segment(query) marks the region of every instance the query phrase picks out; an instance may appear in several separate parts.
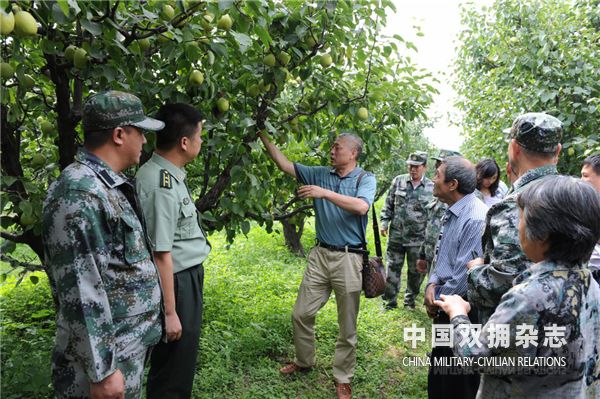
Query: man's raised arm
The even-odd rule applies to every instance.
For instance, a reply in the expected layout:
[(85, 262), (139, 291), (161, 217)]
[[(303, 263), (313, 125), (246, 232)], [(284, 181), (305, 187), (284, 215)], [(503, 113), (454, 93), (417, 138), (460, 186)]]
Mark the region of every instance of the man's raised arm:
[(290, 161), (287, 158), (268, 138), (264, 132), (260, 132), (259, 136), (263, 143), (269, 155), (275, 162), (279, 169), (295, 178), (296, 178), (296, 174), (294, 164)]

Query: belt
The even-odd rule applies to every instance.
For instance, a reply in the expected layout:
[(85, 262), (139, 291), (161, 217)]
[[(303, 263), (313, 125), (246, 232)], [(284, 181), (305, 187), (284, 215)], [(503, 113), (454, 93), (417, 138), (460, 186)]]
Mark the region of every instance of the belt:
[(332, 251), (343, 252), (349, 252), (353, 253), (364, 254), (368, 253), (366, 250), (359, 246), (336, 246), (317, 241), (316, 246), (318, 246)]

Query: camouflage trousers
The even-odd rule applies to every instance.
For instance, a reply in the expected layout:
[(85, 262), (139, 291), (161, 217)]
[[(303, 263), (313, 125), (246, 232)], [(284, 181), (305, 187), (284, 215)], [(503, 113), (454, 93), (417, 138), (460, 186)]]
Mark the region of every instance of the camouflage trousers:
[[(151, 328), (157, 323), (161, 323), (158, 319), (159, 315), (149, 311), (148, 313), (114, 321), (118, 326), (116, 330), (116, 343), (117, 353), (116, 366), (124, 376), (125, 382), (125, 398), (130, 399), (141, 398), (145, 363), (149, 356), (150, 348), (158, 339), (161, 330)], [(55, 392), (55, 397), (62, 399), (86, 398), (90, 398), (90, 380), (81, 362), (73, 354), (57, 349), (63, 346), (59, 345), (55, 348), (52, 358), (52, 381)], [(141, 337), (140, 332), (149, 332)]]
[(417, 272), (416, 263), (419, 258), (419, 246), (388, 245), (386, 253), (387, 273), (386, 288), (382, 298), (388, 308), (397, 307), (397, 296), (401, 286), (401, 275), (405, 257), (407, 260), (407, 284), (404, 299), (404, 305), (414, 307), (416, 297), (419, 293), (425, 274)]

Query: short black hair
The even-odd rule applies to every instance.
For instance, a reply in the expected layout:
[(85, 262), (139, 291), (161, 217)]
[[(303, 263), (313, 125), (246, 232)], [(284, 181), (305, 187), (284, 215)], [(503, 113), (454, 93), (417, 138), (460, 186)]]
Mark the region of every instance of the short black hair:
[(476, 173), (472, 163), (465, 158), (458, 156), (450, 156), (441, 161), (446, 165), (445, 176), (445, 180), (446, 184), (452, 180), (456, 179), (458, 183), (457, 191), (463, 195), (467, 195), (473, 193), (476, 187)]
[(593, 186), (581, 180), (568, 176), (555, 175), (545, 177), (536, 182), (531, 183), (524, 191), (517, 196), (517, 204), (522, 209), (525, 226), (525, 234), (529, 240), (548, 241), (549, 247), (543, 257), (548, 260), (570, 264), (578, 264), (588, 261), (594, 248), (600, 237), (600, 196)]
[(202, 114), (195, 108), (190, 105), (182, 103), (164, 104), (156, 113), (155, 118), (165, 123), (164, 128), (156, 133), (156, 149), (167, 151), (175, 147), (179, 142), (182, 137), (192, 137), (196, 130), (198, 123), (203, 120)]
[(90, 150), (94, 150), (99, 148), (108, 142), (111, 137), (112, 137), (112, 133), (116, 127), (113, 128), (100, 130), (89, 131), (91, 130), (84, 130), (84, 146)]
[(497, 174), (497, 179), (489, 188), (491, 196), (495, 196), (500, 182), (500, 169), (496, 161), (492, 158), (486, 158), (477, 163), (476, 167), (477, 177), (477, 184), (476, 188), (480, 190), (482, 186), (483, 179), (492, 177)]
[(594, 154), (596, 155), (591, 155), (585, 158), (583, 162), (583, 166), (590, 165), (592, 168), (595, 174), (600, 176), (600, 154)]

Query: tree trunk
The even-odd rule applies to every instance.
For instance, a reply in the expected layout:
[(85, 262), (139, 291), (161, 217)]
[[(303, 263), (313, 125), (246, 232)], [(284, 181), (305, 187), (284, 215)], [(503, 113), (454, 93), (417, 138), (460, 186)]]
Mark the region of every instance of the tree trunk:
[(283, 219), (280, 221), (283, 227), (283, 231), (286, 245), (291, 252), (299, 256), (304, 257), (305, 253), (301, 242), (301, 238), (303, 233), (304, 223), (304, 217), (300, 218), (294, 218), (294, 223), (291, 222), (290, 219)]

